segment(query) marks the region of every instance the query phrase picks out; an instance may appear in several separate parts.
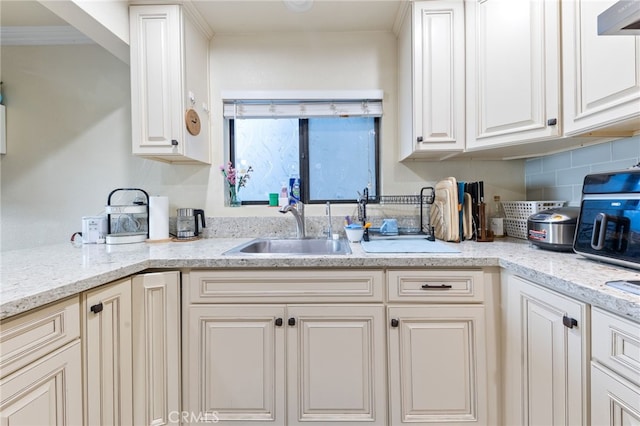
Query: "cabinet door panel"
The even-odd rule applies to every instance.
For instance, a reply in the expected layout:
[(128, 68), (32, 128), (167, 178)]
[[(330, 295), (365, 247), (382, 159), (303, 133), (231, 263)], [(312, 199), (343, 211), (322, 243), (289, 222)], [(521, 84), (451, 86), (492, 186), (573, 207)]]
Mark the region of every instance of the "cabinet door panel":
[(398, 325), (390, 327), (389, 338), (389, 365), (391, 413), (391, 424), (407, 422), (418, 424), (446, 423), (453, 425), (474, 422), (485, 424), (487, 420), (487, 391), (484, 307), (480, 305), (469, 306), (431, 305), (429, 306), (389, 307), (388, 314), (390, 319), (398, 320)]
[[(625, 124), (621, 126), (622, 131), (636, 131), (640, 126), (640, 110), (638, 106), (640, 99), (640, 38), (631, 36), (598, 36), (597, 31), (597, 16), (616, 2), (616, 0), (576, 0), (563, 2), (563, 68), (565, 75), (563, 92), (564, 96), (565, 133), (571, 135), (591, 130), (598, 130), (624, 120), (635, 119), (635, 123)], [(614, 129), (613, 134), (619, 131)]]
[(386, 423), (384, 336), (384, 306), (333, 306), (288, 306), (288, 317), (296, 320), (294, 325), (287, 325), (288, 369), (288, 425), (301, 425), (310, 422), (321, 422), (335, 424), (346, 424), (365, 421), (369, 424), (382, 425)]
[(249, 425), (261, 420), (277, 425), (284, 424), (284, 327), (275, 325), (275, 319), (284, 317), (286, 309), (282, 306), (252, 306), (242, 305), (230, 306), (208, 305), (209, 306), (190, 306), (187, 326), (183, 331), (189, 335), (185, 338), (186, 358), (184, 395), (186, 399), (183, 411), (218, 419), (220, 424)]
[[(506, 377), (505, 408), (507, 412), (506, 423), (516, 423), (524, 425), (551, 424), (585, 424), (587, 417), (586, 392), (588, 360), (587, 333), (589, 329), (587, 305), (538, 286), (517, 277), (509, 276), (507, 284), (508, 292), (507, 305), (513, 312), (508, 312), (505, 335), (506, 351), (506, 371), (511, 372)], [(564, 325), (565, 317), (577, 320), (577, 324), (570, 328)]]
[(0, 424), (16, 426), (51, 425), (61, 426), (82, 424), (82, 382), (80, 341), (77, 340), (4, 378), (0, 382)]
[(599, 364), (592, 362), (591, 371), (591, 424), (596, 425), (625, 426), (636, 426), (640, 425), (640, 387), (618, 376)]
[[(87, 423), (91, 425), (129, 424), (133, 423), (132, 402), (132, 346), (131, 323), (131, 279), (99, 287), (84, 294), (82, 307), (85, 326), (83, 336), (85, 371), (85, 394)], [(102, 305), (102, 310), (95, 313), (91, 311), (91, 306)]]
[(181, 88), (178, 83), (181, 79), (179, 23), (179, 6), (148, 6), (131, 8), (131, 40), (132, 50), (131, 67), (132, 87), (139, 91), (132, 94), (133, 98), (132, 114), (134, 123), (138, 124), (138, 128), (134, 128), (134, 154), (158, 153), (175, 154), (175, 148), (172, 144), (172, 139), (179, 139)]
[(559, 119), (560, 70), (559, 65), (559, 6), (556, 1), (496, 0), (476, 1), (467, 2), (468, 10), (467, 55), (469, 66), (467, 74), (467, 90), (468, 148), (475, 149), (526, 142), (560, 136), (560, 126), (548, 125), (548, 119)]
[(133, 311), (133, 381), (134, 425), (162, 425), (179, 423), (179, 419), (171, 415), (180, 411), (180, 368), (180, 348), (179, 323), (180, 284), (179, 271), (151, 273), (134, 276), (132, 284)]

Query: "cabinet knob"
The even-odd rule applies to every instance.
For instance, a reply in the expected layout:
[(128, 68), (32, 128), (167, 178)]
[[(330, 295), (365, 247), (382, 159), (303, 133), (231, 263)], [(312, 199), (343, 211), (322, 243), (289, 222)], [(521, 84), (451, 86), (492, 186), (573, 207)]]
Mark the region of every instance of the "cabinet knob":
[(176, 146), (180, 143), (176, 140), (174, 139), (172, 141), (171, 139), (171, 144), (172, 146)]
[(418, 144), (419, 143), (423, 142), (423, 138), (422, 136), (418, 136), (416, 140), (417, 140)]
[(555, 118), (551, 118), (553, 119), (548, 119), (547, 121), (547, 125), (552, 126), (556, 125), (557, 123), (557, 119)]
[(296, 322), (296, 319), (293, 317), (292, 317), (288, 319), (288, 325), (291, 326), (295, 326)]
[(394, 328), (399, 326), (399, 320), (394, 318), (395, 319), (391, 319), (391, 327), (395, 327)]
[(563, 315), (563, 325), (568, 328), (572, 329), (572, 328), (577, 326), (578, 324), (577, 320), (573, 318), (569, 317), (565, 315), (564, 317)]
[(275, 325), (278, 326), (278, 327), (283, 325), (283, 319), (281, 318), (276, 318), (275, 321)]
[(103, 310), (103, 306), (102, 302), (99, 303), (90, 307), (90, 311), (96, 314), (102, 311)]

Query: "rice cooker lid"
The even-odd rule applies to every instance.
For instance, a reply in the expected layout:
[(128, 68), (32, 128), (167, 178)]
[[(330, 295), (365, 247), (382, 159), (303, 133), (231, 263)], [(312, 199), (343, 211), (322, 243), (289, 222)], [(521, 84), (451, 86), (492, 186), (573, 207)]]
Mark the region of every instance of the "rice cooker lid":
[(542, 223), (565, 224), (577, 224), (577, 220), (579, 215), (580, 207), (561, 207), (541, 211), (530, 216), (528, 220), (534, 223)]

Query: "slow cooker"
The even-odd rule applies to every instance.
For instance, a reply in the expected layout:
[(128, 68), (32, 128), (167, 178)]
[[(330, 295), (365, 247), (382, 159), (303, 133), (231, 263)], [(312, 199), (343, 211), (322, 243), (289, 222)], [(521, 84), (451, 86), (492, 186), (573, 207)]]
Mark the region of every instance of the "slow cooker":
[(559, 251), (572, 251), (575, 232), (580, 210), (580, 207), (562, 207), (545, 210), (529, 216), (527, 222), (527, 238), (533, 244), (541, 248)]

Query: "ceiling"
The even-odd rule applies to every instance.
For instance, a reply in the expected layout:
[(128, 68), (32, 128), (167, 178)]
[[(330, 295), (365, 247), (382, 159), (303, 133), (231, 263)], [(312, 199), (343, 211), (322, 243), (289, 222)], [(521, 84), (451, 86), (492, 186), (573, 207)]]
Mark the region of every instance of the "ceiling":
[[(295, 12), (289, 9), (282, 0), (190, 0), (209, 25), (215, 34), (263, 33), (268, 32), (331, 32), (354, 31), (393, 31), (395, 23), (408, 0), (314, 0), (310, 10), (303, 12)], [(51, 26), (66, 25), (65, 22), (35, 0), (0, 0), (0, 26), (5, 27), (38, 26)], [(289, 0), (294, 8), (302, 4), (304, 0)]]

